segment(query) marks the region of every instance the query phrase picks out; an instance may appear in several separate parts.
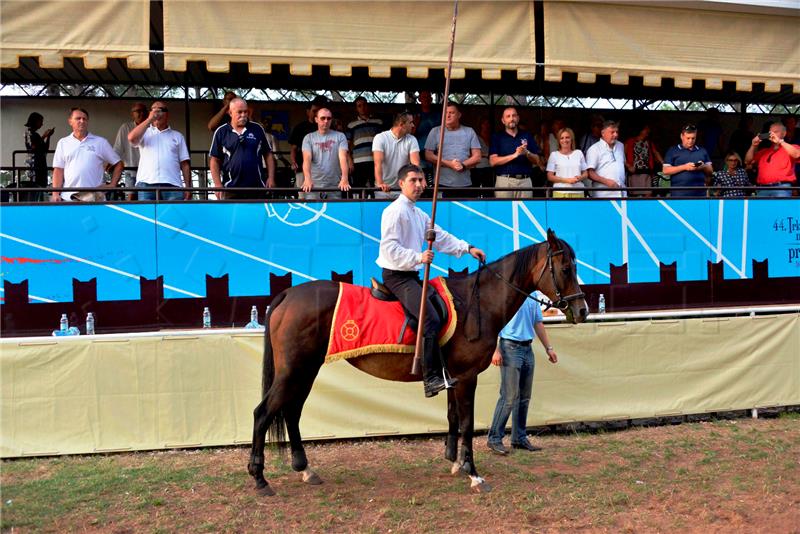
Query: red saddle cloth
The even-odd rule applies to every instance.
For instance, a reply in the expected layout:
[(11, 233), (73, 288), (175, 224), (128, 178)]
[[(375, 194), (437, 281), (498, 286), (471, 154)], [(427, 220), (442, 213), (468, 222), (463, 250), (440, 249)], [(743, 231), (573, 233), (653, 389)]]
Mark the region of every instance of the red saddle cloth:
[[(379, 300), (371, 296), (369, 288), (343, 283), (339, 283), (339, 295), (334, 313), (325, 362), (330, 362), (375, 353), (413, 353), (415, 349), (416, 333), (407, 325), (400, 336), (405, 320), (405, 313), (399, 301), (388, 302)], [(439, 333), (439, 344), (444, 345), (452, 337), (457, 321), (453, 300), (444, 278), (438, 277), (430, 280), (430, 284), (442, 298), (448, 309), (448, 319)]]

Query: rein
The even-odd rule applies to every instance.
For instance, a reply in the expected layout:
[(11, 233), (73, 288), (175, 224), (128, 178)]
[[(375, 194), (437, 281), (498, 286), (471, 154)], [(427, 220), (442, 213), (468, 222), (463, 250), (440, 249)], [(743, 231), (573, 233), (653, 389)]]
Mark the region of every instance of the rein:
[(485, 269), (504, 284), (525, 297), (545, 306), (544, 312), (554, 307), (564, 311), (569, 307), (569, 303), (573, 300), (586, 297), (584, 292), (563, 296), (556, 281), (555, 273), (553, 265), (553, 257), (563, 254), (564, 250), (553, 251), (548, 242), (547, 247), (547, 262), (542, 268), (535, 285), (538, 287), (540, 282), (546, 271), (550, 272), (557, 299), (555, 303), (537, 298), (526, 292), (505, 278), (491, 267), (484, 261), (480, 262), (476, 280), (467, 308), (466, 318), (468, 318), (472, 308), (470, 305), (475, 299), (477, 307), (478, 333), (478, 337), (468, 340), (472, 341), (481, 337), (481, 318), (480, 295), (480, 278), (483, 271)]

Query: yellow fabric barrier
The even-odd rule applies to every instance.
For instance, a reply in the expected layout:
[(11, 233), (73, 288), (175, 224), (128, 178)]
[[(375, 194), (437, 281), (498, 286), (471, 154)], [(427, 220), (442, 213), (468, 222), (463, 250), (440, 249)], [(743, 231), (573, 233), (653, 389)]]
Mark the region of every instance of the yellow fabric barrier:
[[(118, 337), (106, 336), (25, 340), (4, 339), (0, 344), (0, 457), (10, 457), (235, 444), (250, 442), (253, 410), (260, 397), (262, 336), (258, 333), (211, 333)], [(770, 316), (584, 324), (577, 326), (552, 324), (547, 327), (560, 358), (557, 366), (547, 363), (537, 342), (537, 366), (529, 424), (632, 418), (800, 404), (800, 313)], [(322, 368), (304, 411), (301, 427), (305, 439), (339, 438), (446, 431), (446, 395), (425, 400), (420, 383), (404, 384), (380, 380), (359, 372), (343, 360)], [(488, 428), (497, 398), (500, 372), (492, 366), (480, 376), (476, 402), (476, 429)]]

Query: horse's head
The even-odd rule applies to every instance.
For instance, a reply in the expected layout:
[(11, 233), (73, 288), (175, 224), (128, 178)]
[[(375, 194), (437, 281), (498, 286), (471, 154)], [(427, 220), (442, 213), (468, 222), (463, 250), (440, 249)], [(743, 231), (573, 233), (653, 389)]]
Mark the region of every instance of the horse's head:
[(554, 307), (561, 309), (565, 314), (568, 321), (576, 324), (584, 321), (588, 314), (588, 308), (577, 278), (575, 253), (571, 246), (564, 241), (558, 238), (552, 230), (547, 230), (546, 257), (537, 276), (536, 287), (552, 301)]

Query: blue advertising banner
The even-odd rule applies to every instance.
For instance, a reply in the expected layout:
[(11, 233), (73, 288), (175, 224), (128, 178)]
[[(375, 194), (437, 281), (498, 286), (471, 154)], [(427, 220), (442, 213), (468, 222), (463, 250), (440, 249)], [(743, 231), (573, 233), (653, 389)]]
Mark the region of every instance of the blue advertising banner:
[[(139, 299), (139, 277), (153, 279), (163, 275), (166, 298), (206, 296), (205, 276), (229, 275), (230, 296), (269, 294), (269, 275), (292, 273), (294, 284), (352, 271), (354, 283), (367, 285), (371, 276), (380, 278), (380, 270), (375, 263), (380, 235), (380, 217), (386, 202), (344, 202), (237, 204), (191, 202), (166, 204), (30, 205), (4, 205), (0, 214), (0, 250), (3, 280), (17, 283), (28, 279), (30, 299), (35, 302), (71, 302), (73, 278), (83, 281), (96, 277), (99, 300)], [(543, 239), (549, 227), (574, 247), (579, 261), (578, 275), (583, 284), (608, 284), (611, 265), (627, 264), (629, 282), (658, 282), (660, 264), (677, 263), (677, 280), (706, 280), (708, 262), (723, 262), (725, 278), (752, 278), (752, 260), (769, 260), (769, 277), (800, 277), (800, 201), (764, 199), (730, 200), (701, 200), (591, 201), (549, 200), (515, 201), (443, 201), (438, 204), (437, 221), (440, 226), (486, 251), (490, 260)], [(477, 269), (476, 261), (468, 257), (457, 259), (437, 254), (432, 275), (447, 273), (447, 269)], [(429, 212), (430, 202), (420, 202), (420, 207)]]

